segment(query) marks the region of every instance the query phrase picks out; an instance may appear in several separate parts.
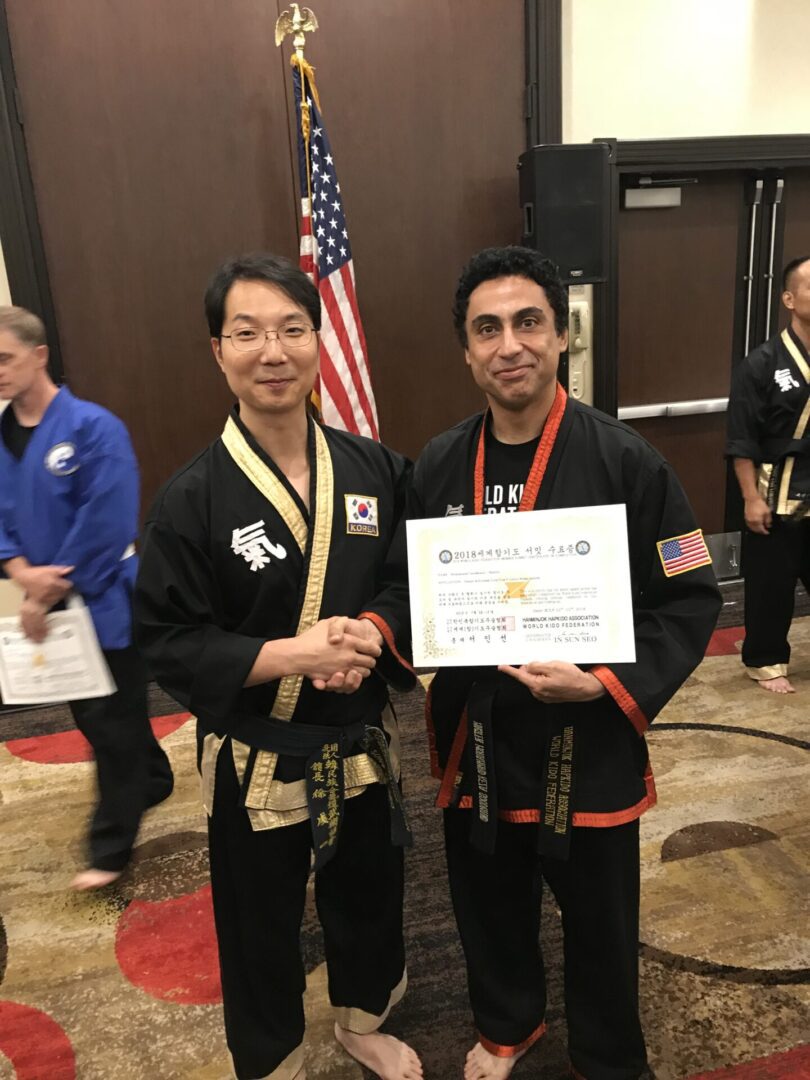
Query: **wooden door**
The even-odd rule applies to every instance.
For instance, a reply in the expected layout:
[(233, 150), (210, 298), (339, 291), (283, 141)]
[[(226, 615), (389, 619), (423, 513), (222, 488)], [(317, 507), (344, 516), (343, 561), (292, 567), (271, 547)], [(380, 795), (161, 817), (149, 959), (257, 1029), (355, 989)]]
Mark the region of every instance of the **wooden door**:
[(500, 0), (494, 25), (492, 0), (437, 0), (423, 4), (407, 0), (354, 0), (314, 5), (321, 26), (307, 47), (315, 67), (325, 124), (330, 135), (348, 222), (382, 439), (413, 456), (431, 436), (482, 407), (482, 397), (469, 376), (452, 324), (450, 310), (460, 268), (472, 254), (486, 246), (520, 242), (522, 223), (517, 184), (517, 160), (524, 147), (524, 13), (522, 0)]
[[(230, 398), (210, 355), (201, 304), (206, 279), (219, 260), (241, 250), (269, 249), (297, 258), (299, 219), (288, 51), (275, 48), (273, 34), (283, 0), (6, 0), (12, 50), (67, 381), (76, 392), (112, 408), (129, 426), (142, 467), (145, 501), (171, 472), (220, 431)], [(522, 0), (503, 0), (494, 33), (489, 0), (444, 0), (422, 5), (406, 0), (348, 0), (314, 5), (321, 25), (309, 42), (346, 207), (383, 437), (405, 453), (416, 454), (429, 437), (480, 406), (452, 331), (450, 305), (460, 265), (480, 246), (517, 241), (521, 229), (515, 164), (523, 146), (524, 33)]]
[[(620, 414), (669, 459), (683, 484), (701, 526), (707, 534), (724, 531), (726, 468), (723, 456), (726, 411), (702, 412), (686, 403), (710, 402), (728, 397), (734, 342), (738, 241), (744, 204), (742, 178), (731, 173), (702, 173), (698, 182), (682, 186), (682, 206), (663, 209), (619, 210), (618, 397)], [(635, 416), (639, 412), (667, 404), (681, 409), (685, 415)]]
[(273, 40), (274, 13), (263, 0), (242, 0), (224, 6), (216, 0), (107, 0), (73, 0), (65, 5), (46, 0), (8, 0), (7, 11), (27, 143), (62, 348), (66, 380), (77, 394), (100, 402), (125, 419), (133, 437), (147, 498), (174, 469), (219, 433), (230, 401), (212, 357), (202, 311), (202, 293), (215, 264), (236, 251), (263, 247), (293, 253), (296, 247), (296, 206), (290, 169), (284, 70)]

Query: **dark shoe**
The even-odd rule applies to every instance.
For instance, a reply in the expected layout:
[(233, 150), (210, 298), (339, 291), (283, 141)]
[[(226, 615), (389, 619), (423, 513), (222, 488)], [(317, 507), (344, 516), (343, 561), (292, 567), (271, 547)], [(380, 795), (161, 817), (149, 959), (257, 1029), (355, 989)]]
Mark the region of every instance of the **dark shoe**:
[(174, 788), (174, 778), (172, 773), (168, 778), (164, 776), (152, 780), (149, 787), (146, 805), (146, 809), (150, 809), (158, 805), (170, 797)]

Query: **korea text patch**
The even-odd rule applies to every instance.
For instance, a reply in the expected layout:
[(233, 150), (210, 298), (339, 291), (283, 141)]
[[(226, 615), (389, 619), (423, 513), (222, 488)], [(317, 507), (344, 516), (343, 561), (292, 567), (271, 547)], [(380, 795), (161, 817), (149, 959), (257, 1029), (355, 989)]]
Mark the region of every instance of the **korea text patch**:
[(377, 497), (351, 494), (346, 494), (345, 498), (347, 525), (347, 533), (378, 537), (379, 533)]

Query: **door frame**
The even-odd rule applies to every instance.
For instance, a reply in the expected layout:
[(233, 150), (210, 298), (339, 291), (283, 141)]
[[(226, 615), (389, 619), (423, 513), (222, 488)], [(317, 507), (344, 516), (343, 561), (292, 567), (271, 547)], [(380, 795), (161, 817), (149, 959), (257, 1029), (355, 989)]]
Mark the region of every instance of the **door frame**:
[[(748, 234), (752, 179), (762, 179), (767, 193), (771, 193), (777, 173), (796, 168), (810, 169), (810, 135), (769, 135), (622, 141), (614, 139), (595, 139), (610, 145), (609, 221), (607, 262), (608, 272), (605, 284), (594, 287), (594, 406), (614, 416), (618, 414), (618, 300), (620, 284), (618, 266), (618, 235), (622, 177), (642, 172), (660, 176), (669, 173), (698, 175), (718, 171), (739, 173), (746, 190), (746, 200), (741, 202), (736, 274), (735, 312), (740, 312), (746, 272), (746, 241)], [(730, 463), (726, 472), (725, 509), (725, 533), (731, 536), (742, 528), (743, 504)], [(775, 221), (774, 276), (781, 270), (783, 252), (784, 204), (779, 204)], [(742, 319), (735, 318), (729, 376), (735, 359), (741, 359), (745, 350)], [(760, 304), (753, 325), (753, 340), (759, 342), (765, 332)], [(758, 244), (760, 259), (752, 276), (761, 286), (765, 269), (763, 245)], [(775, 327), (781, 292), (777, 286), (771, 296), (771, 326)], [(757, 229), (762, 233), (763, 215), (759, 215)]]
[(526, 124), (526, 149), (542, 143), (562, 143), (562, 0), (525, 0), (525, 54), (526, 78), (524, 113)]
[(5, 0), (0, 0), (0, 235), (8, 280), (13, 302), (38, 314), (45, 324), (49, 350), (49, 370), (55, 381), (62, 382), (63, 368), (56, 321), (25, 138), (22, 102), (16, 82)]
[[(810, 169), (810, 135), (767, 135), (620, 141), (614, 138), (600, 138), (592, 141), (609, 144), (610, 150), (609, 216), (607, 263), (607, 283), (594, 287), (595, 354), (594, 359), (594, 406), (616, 417), (618, 408), (618, 297), (620, 285), (618, 271), (618, 233), (622, 176), (643, 171), (650, 174), (721, 171), (761, 174), (767, 181), (777, 170), (801, 167)], [(774, 299), (778, 302), (778, 292), (774, 289)], [(738, 345), (735, 327), (735, 350)], [(777, 249), (775, 259), (782, 254)]]

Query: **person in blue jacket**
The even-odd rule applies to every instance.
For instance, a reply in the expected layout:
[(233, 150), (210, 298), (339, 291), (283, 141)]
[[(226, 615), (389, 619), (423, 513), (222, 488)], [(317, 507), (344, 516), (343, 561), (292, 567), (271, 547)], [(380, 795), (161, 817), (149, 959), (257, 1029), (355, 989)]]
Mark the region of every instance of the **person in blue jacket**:
[(93, 747), (97, 764), (98, 800), (90, 826), (88, 867), (73, 880), (73, 888), (88, 889), (105, 886), (119, 877), (129, 860), (143, 811), (169, 796), (174, 782), (168, 759), (152, 733), (148, 717), (146, 669), (132, 642), (131, 593), (138, 565), (133, 546), (138, 526), (139, 480), (137, 463), (125, 424), (102, 407), (74, 397), (66, 387), (57, 387), (50, 377), (44, 325), (36, 315), (20, 307), (0, 306), (0, 401), (8, 402), (0, 417), (0, 567), (24, 591), (20, 622), (27, 637), (40, 642), (47, 634), (46, 614), (75, 591), (86, 602), (117, 689), (111, 696), (69, 703), (76, 725)]

